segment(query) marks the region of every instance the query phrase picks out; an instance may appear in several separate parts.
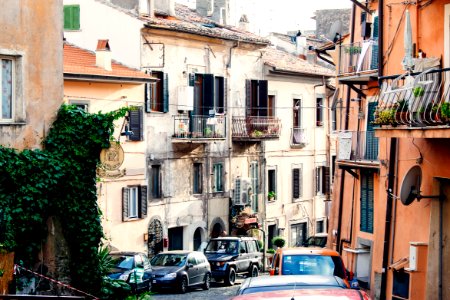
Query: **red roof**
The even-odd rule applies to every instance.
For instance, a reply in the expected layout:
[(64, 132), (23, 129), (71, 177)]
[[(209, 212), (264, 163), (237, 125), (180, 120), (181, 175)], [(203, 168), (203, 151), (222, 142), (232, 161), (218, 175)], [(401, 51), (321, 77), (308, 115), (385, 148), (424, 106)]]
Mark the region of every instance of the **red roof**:
[(64, 43), (64, 75), (69, 74), (93, 76), (97, 76), (108, 77), (104, 79), (117, 79), (121, 78), (138, 79), (144, 79), (144, 81), (148, 81), (148, 79), (153, 79), (155, 78), (139, 70), (128, 67), (112, 60), (111, 65), (112, 69), (111, 72), (100, 67), (96, 66), (96, 56), (94, 52), (72, 45), (68, 43)]

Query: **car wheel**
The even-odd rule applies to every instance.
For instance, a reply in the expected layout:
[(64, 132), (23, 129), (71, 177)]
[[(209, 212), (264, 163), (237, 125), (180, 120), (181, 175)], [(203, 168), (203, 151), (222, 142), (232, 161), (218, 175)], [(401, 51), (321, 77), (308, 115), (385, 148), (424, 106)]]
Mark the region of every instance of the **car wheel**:
[(211, 275), (208, 273), (206, 274), (205, 275), (205, 280), (203, 286), (202, 286), (204, 290), (209, 290), (210, 288), (211, 279)]
[(235, 268), (230, 268), (228, 272), (228, 274), (226, 278), (225, 279), (225, 284), (229, 286), (230, 286), (234, 285), (236, 278), (236, 273), (234, 269)]
[(179, 288), (179, 292), (183, 294), (186, 293), (187, 289), (187, 285), (188, 285), (187, 279), (186, 277), (182, 277), (181, 281), (180, 282)]
[(248, 277), (258, 277), (259, 275), (259, 271), (257, 266), (256, 265), (252, 265), (248, 275)]

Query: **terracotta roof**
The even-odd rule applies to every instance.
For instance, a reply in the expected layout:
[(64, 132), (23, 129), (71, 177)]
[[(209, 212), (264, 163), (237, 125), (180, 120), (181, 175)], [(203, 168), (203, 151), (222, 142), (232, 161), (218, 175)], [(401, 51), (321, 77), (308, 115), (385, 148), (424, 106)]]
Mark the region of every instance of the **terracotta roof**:
[(335, 71), (332, 69), (326, 68), (317, 64), (314, 64), (307, 61), (287, 52), (270, 47), (268, 47), (263, 50), (263, 60), (265, 65), (270, 66), (274, 68), (278, 71), (283, 71), (322, 76), (328, 76), (330, 77), (335, 76)]
[(215, 22), (210, 19), (201, 16), (187, 7), (187, 6), (175, 3), (176, 17), (164, 15), (157, 12), (153, 18), (147, 17), (142, 17), (142, 19), (148, 22), (146, 26), (152, 28), (164, 29), (195, 34), (224, 39), (266, 45), (270, 43), (270, 41), (257, 35), (235, 27), (220, 24)]
[(111, 65), (113, 70), (109, 71), (96, 66), (96, 57), (95, 52), (90, 51), (65, 42), (64, 45), (64, 75), (68, 74), (81, 75), (81, 79), (83, 75), (90, 76), (99, 76), (111, 80), (121, 80), (126, 81), (127, 79), (132, 80), (137, 80), (148, 81), (155, 78), (136, 69), (131, 68), (112, 60)]

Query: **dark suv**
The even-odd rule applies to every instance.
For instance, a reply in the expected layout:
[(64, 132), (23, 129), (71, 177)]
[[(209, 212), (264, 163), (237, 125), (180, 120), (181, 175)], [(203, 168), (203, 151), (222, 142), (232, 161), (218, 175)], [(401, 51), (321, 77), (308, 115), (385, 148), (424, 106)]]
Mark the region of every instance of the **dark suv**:
[(224, 280), (226, 285), (234, 285), (236, 278), (236, 274), (246, 274), (250, 277), (257, 277), (262, 264), (262, 254), (260, 251), (257, 239), (249, 237), (223, 237), (219, 238), (215, 238), (210, 240), (204, 251), (207, 258), (211, 266), (212, 277), (217, 281), (221, 281)]

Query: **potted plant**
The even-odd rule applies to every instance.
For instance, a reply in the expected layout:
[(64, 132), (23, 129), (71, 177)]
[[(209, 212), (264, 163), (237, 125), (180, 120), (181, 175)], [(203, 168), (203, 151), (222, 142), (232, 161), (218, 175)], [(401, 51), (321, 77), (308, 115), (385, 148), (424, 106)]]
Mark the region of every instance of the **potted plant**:
[(277, 194), (273, 191), (269, 191), (268, 195), (268, 199), (269, 201), (273, 201), (275, 199), (276, 195)]
[(413, 94), (415, 98), (420, 97), (424, 95), (424, 88), (420, 86), (417, 86), (413, 88)]
[(440, 116), (442, 121), (445, 122), (449, 122), (450, 120), (450, 102), (445, 102), (441, 104), (440, 111)]
[(375, 120), (371, 123), (373, 124), (376, 125), (395, 125), (395, 119), (396, 109), (394, 108), (392, 109), (387, 109), (376, 112), (375, 116)]
[(396, 105), (396, 120), (403, 121), (409, 120), (408, 119), (409, 104), (408, 100), (403, 99), (399, 101), (398, 101)]
[(263, 132), (259, 130), (254, 130), (251, 135), (253, 136), (251, 137), (255, 137), (257, 138), (262, 136), (263, 134)]
[(285, 243), (285, 239), (284, 238), (280, 236), (277, 236), (272, 239), (272, 244), (279, 248), (280, 248), (284, 247)]

